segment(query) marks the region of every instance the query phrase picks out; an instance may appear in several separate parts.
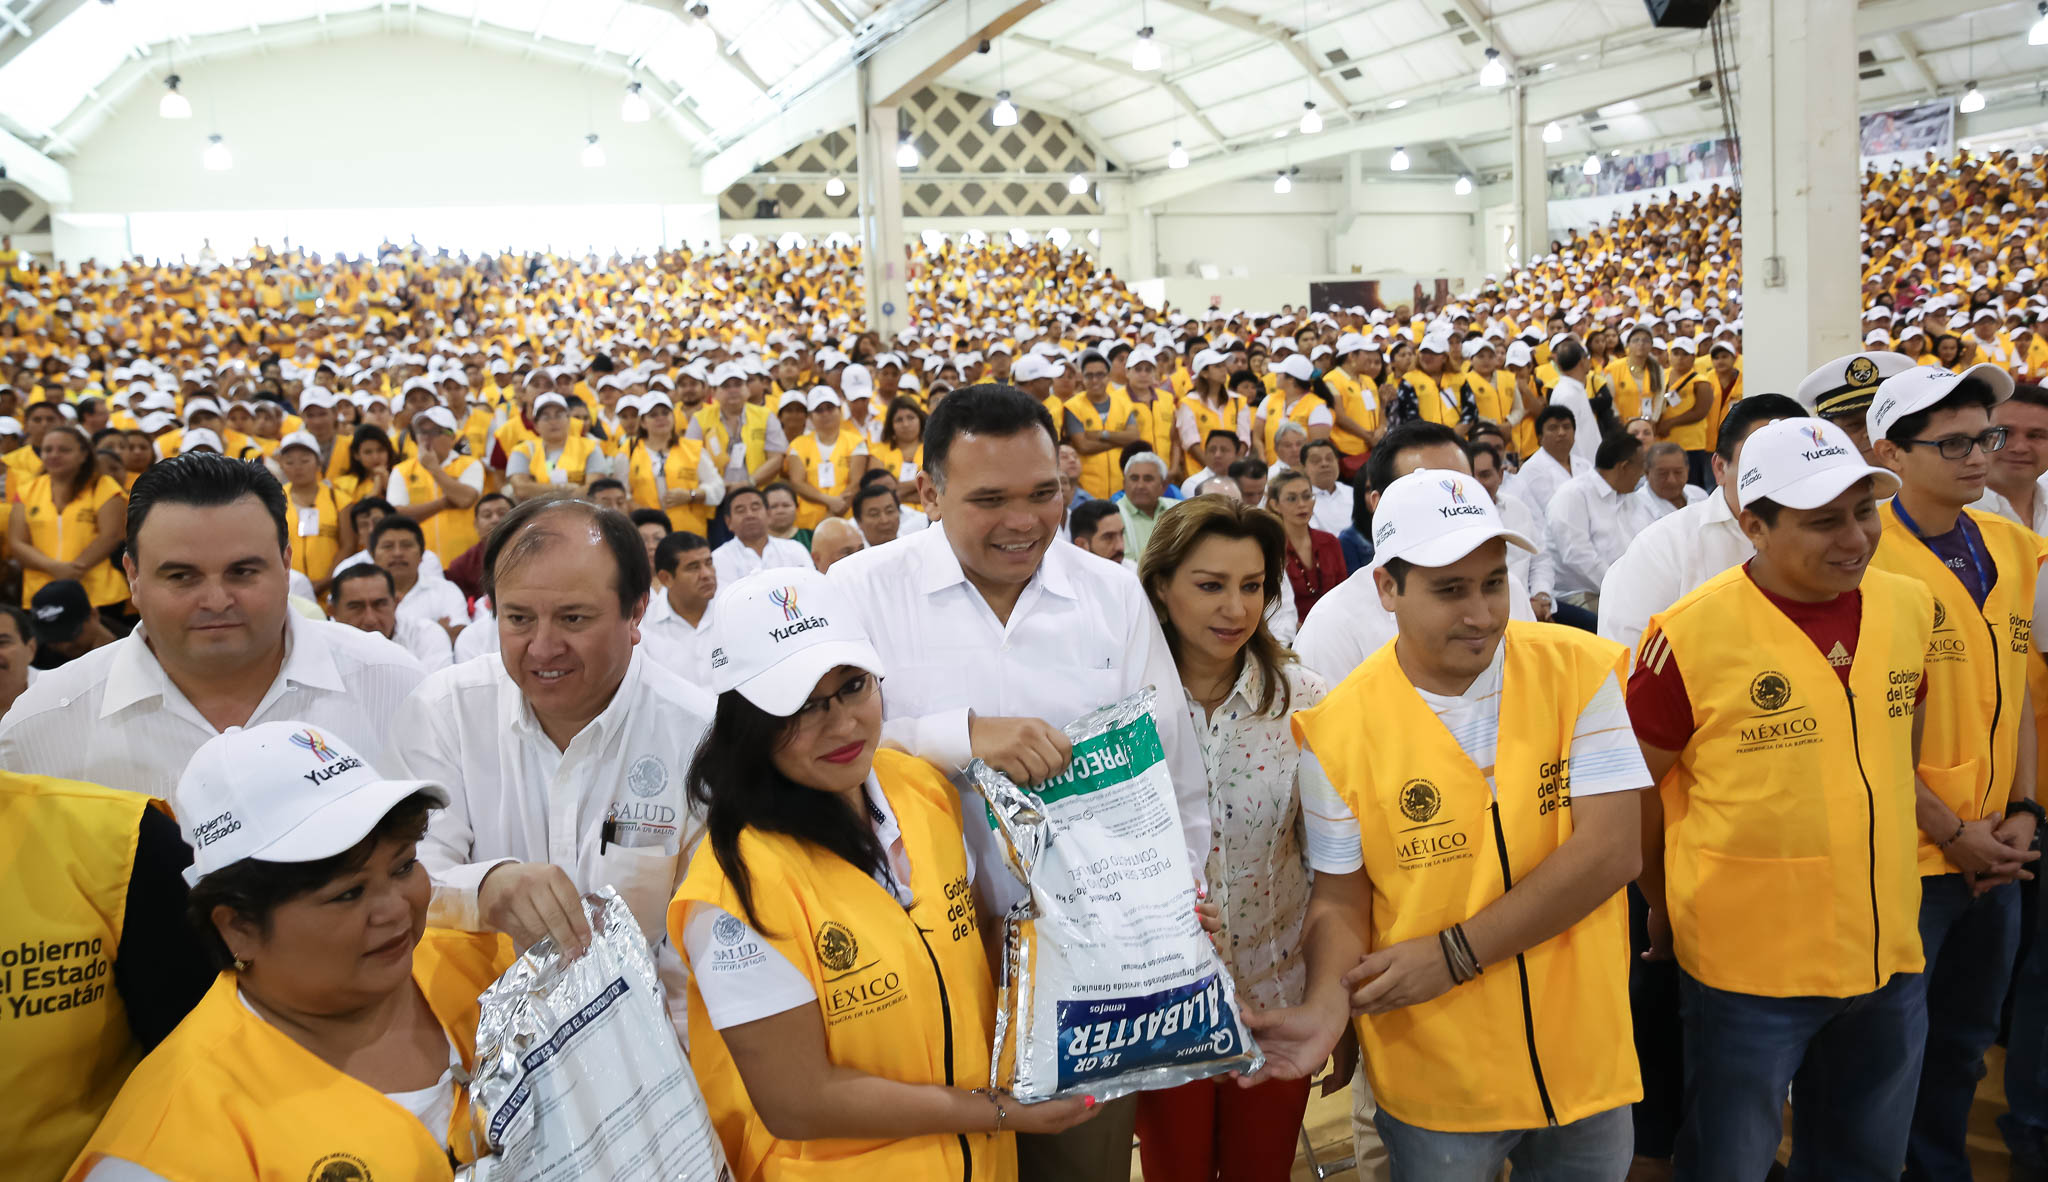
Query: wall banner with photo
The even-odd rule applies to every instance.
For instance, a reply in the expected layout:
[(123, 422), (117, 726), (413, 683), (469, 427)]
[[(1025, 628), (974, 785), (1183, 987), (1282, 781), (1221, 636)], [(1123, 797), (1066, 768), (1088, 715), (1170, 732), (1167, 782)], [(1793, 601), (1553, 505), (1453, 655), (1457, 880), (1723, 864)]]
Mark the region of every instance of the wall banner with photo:
[(1921, 106), (1866, 114), (1860, 119), (1860, 153), (1865, 159), (1903, 154), (1918, 155), (1929, 150), (1945, 157), (1953, 150), (1955, 111), (1952, 103), (1944, 101)]
[(1601, 158), (1601, 171), (1595, 175), (1585, 175), (1579, 162), (1554, 165), (1548, 172), (1548, 196), (1554, 201), (1644, 191), (1721, 178), (1732, 178), (1737, 150), (1733, 141), (1725, 139), (1699, 141), (1653, 152)]

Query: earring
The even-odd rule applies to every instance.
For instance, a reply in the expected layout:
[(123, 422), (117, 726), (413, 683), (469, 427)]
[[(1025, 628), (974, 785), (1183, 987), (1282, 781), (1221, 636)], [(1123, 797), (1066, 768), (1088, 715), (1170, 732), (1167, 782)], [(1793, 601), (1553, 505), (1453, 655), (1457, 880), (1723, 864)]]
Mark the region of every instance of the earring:
[(239, 973), (246, 972), (249, 967), (249, 962), (239, 958), (233, 960), (232, 968)]

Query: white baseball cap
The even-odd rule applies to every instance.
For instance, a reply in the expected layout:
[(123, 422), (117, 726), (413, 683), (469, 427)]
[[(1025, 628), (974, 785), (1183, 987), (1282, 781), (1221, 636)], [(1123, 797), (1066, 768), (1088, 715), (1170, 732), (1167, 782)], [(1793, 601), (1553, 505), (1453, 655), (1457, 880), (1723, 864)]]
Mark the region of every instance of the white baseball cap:
[(783, 409), (793, 405), (808, 410), (808, 401), (805, 392), (800, 390), (788, 390), (781, 394), (777, 402), (776, 409), (778, 413)]
[(1940, 367), (1916, 366), (1883, 381), (1867, 414), (1866, 424), (1872, 442), (1886, 438), (1889, 429), (1902, 418), (1933, 406), (1966, 383), (1977, 383), (1990, 393), (1994, 405), (2010, 398), (2016, 386), (2010, 374), (1995, 364), (1981, 363), (1959, 373)]
[(829, 405), (843, 408), (844, 404), (838, 394), (829, 386), (820, 385), (812, 388), (809, 392), (806, 402), (807, 409), (814, 412), (823, 407)]
[(363, 840), (398, 803), (417, 792), (425, 792), (441, 807), (450, 801), (445, 787), (428, 780), (387, 780), (336, 736), (302, 722), (274, 721), (247, 728), (233, 728), (204, 743), (187, 763), (176, 788), (176, 803), (187, 842), (195, 852), (194, 863), (183, 872), (188, 884), (196, 884), (205, 876), (246, 858), (288, 863), (312, 862), (344, 853)]
[(277, 451), (280, 455), (283, 450), (293, 447), (303, 447), (314, 453), (317, 458), (320, 449), (317, 440), (310, 433), (302, 430), (285, 434), (280, 441)]
[(1035, 354), (1028, 353), (1016, 361), (1011, 370), (1012, 381), (1021, 384), (1052, 376), (1041, 357)]
[(1193, 359), (1191, 367), (1194, 372), (1198, 374), (1209, 366), (1227, 364), (1227, 359), (1224, 354), (1214, 349), (1204, 349), (1197, 352)]
[(880, 678), (885, 667), (850, 605), (826, 576), (805, 568), (772, 568), (753, 573), (721, 591), (711, 659), (712, 688), (719, 693), (735, 689), (758, 708), (780, 717), (792, 716), (804, 703), (824, 675), (843, 664), (858, 667)]
[(550, 392), (539, 395), (531, 405), (530, 414), (537, 418), (541, 411), (551, 406), (561, 407), (566, 410), (568, 406), (567, 401), (561, 394)]
[(1495, 502), (1475, 477), (1454, 470), (1418, 469), (1394, 481), (1386, 490), (1373, 514), (1373, 541), (1375, 549), (1370, 569), (1378, 569), (1396, 557), (1420, 567), (1441, 568), (1459, 561), (1483, 543), (1499, 537), (1534, 554), (1536, 547), (1523, 535), (1506, 527)]
[(415, 418), (431, 423), (452, 434), (459, 429), (452, 412), (445, 407), (435, 406), (421, 411)]
[(1289, 356), (1283, 361), (1272, 367), (1274, 371), (1288, 376), (1301, 383), (1308, 383), (1314, 377), (1314, 366), (1308, 358), (1298, 353)]
[(1744, 508), (1762, 497), (1787, 507), (1804, 510), (1824, 506), (1862, 479), (1874, 477), (1876, 494), (1880, 499), (1896, 491), (1900, 480), (1889, 471), (1865, 463), (1856, 445), (1842, 428), (1823, 418), (1780, 419), (1758, 428), (1742, 442), (1737, 497)]
[(869, 395), (873, 389), (873, 380), (867, 368), (859, 365), (849, 365), (841, 376), (842, 387), (849, 399)]
[(179, 450), (180, 455), (189, 453), (203, 446), (210, 446), (214, 451), (224, 453), (225, 449), (220, 436), (212, 430), (203, 428), (186, 429), (180, 437)]

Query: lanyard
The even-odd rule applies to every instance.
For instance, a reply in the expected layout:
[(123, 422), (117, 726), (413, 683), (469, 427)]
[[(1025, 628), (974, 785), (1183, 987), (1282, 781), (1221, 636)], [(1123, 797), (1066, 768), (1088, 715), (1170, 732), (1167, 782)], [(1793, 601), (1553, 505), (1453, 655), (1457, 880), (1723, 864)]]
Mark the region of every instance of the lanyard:
[[(1970, 529), (1964, 524), (1967, 519), (1966, 514), (1958, 512), (1957, 529), (1961, 532), (1969, 558), (1977, 578), (1977, 586), (1986, 599), (1992, 588), (1992, 579), (1987, 570), (1989, 563), (1988, 557), (1980, 552)], [(1924, 544), (1928, 542), (1927, 537), (1901, 503), (1894, 497), (1891, 502), (1895, 512), (1902, 524), (1918, 539)]]

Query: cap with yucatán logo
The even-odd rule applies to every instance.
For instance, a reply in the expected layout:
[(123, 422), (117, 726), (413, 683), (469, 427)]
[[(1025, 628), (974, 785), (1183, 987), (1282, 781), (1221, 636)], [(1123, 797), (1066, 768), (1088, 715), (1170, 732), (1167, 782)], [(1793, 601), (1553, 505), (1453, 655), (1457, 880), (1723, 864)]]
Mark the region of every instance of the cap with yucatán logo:
[(1522, 534), (1506, 527), (1497, 506), (1482, 484), (1471, 475), (1453, 470), (1419, 469), (1391, 482), (1373, 513), (1373, 570), (1397, 558), (1416, 566), (1438, 568), (1451, 565), (1494, 538), (1504, 538), (1511, 544), (1535, 553), (1536, 547)]
[(841, 592), (825, 576), (807, 568), (765, 568), (720, 591), (712, 657), (712, 687), (716, 693), (735, 689), (761, 710), (786, 718), (802, 707), (824, 675), (841, 666), (855, 666), (880, 678), (886, 671), (862, 624)]
[(1859, 481), (1872, 477), (1875, 495), (1881, 500), (1897, 490), (1900, 481), (1891, 471), (1865, 464), (1856, 445), (1841, 427), (1823, 418), (1780, 419), (1755, 430), (1743, 441), (1739, 455), (1738, 499), (1744, 508), (1762, 498), (1793, 509), (1808, 510), (1827, 505)]

